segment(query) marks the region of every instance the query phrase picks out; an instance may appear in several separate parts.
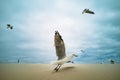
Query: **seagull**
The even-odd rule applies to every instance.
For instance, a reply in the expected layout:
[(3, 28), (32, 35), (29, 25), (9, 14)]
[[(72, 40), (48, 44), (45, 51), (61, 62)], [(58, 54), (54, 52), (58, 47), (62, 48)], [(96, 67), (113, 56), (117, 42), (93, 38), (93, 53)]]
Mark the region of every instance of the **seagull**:
[(19, 64), (20, 63), (20, 59), (18, 59), (17, 63)]
[(64, 63), (72, 62), (73, 63), (72, 59), (74, 58), (72, 57), (77, 57), (77, 55), (73, 54), (70, 56), (66, 57), (65, 45), (61, 35), (60, 35), (58, 31), (55, 31), (54, 41), (55, 45), (56, 55), (58, 57), (57, 61), (53, 61), (55, 62), (51, 63), (58, 66), (53, 69), (57, 72)]
[(113, 64), (115, 64), (115, 61), (111, 59), (110, 58), (110, 63)]
[(88, 9), (84, 9), (82, 13), (82, 14), (87, 13), (92, 14), (96, 14), (94, 12)]
[(83, 53), (85, 53), (85, 51), (83, 50), (79, 50)]
[(7, 24), (7, 28), (14, 29), (12, 28), (14, 27), (9, 24)]

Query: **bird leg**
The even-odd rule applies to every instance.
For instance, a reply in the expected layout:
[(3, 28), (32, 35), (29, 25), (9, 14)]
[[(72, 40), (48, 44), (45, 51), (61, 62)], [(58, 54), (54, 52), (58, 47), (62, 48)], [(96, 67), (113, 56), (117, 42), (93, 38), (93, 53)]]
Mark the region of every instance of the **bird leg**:
[(56, 72), (60, 69), (61, 65), (58, 64), (56, 68), (53, 70), (56, 70)]
[(56, 68), (53, 69), (56, 70), (57, 70), (57, 69), (59, 65), (59, 63)]
[(57, 70), (56, 71), (56, 72), (60, 69), (61, 65), (59, 65)]

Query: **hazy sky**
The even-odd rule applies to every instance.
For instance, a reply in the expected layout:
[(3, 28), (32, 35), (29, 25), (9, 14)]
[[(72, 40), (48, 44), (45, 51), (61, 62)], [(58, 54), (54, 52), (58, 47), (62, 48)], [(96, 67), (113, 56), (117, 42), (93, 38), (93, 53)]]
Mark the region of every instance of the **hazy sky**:
[[(35, 56), (46, 58), (55, 57), (54, 40), (54, 31), (57, 30), (60, 32), (65, 43), (66, 49), (66, 51), (68, 55), (72, 53), (74, 53), (80, 55), (76, 60), (79, 61), (88, 61), (98, 59), (104, 60), (104, 57), (108, 59), (113, 58), (119, 61), (120, 63), (120, 9), (120, 4), (119, 6), (120, 1), (118, 0), (0, 0), (0, 59), (12, 56), (21, 56), (25, 55), (28, 56), (28, 55), (32, 57)], [(81, 14), (83, 9), (86, 9), (84, 8), (88, 8), (96, 13), (94, 14), (96, 15), (86, 14)], [(13, 30), (7, 29), (5, 25), (9, 23), (14, 26)], [(85, 50), (85, 54), (80, 54), (81, 49)]]

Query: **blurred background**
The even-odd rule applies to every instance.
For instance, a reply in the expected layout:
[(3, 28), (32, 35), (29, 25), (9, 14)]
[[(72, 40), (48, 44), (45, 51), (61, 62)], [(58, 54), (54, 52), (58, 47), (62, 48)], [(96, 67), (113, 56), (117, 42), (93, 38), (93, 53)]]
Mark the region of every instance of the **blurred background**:
[[(0, 63), (19, 63), (17, 62), (24, 63), (49, 63), (52, 61), (57, 59), (55, 51), (54, 42), (54, 36), (55, 30), (58, 30), (62, 37), (65, 43), (66, 48), (66, 52), (68, 56), (73, 53), (78, 55), (78, 57), (73, 59), (75, 63), (86, 64), (99, 64), (103, 63), (108, 64), (112, 60), (119, 64), (120, 62), (120, 9), (119, 0), (99, 0), (101, 1), (95, 0), (0, 0)], [(95, 12), (95, 14), (82, 14), (82, 11), (86, 8), (87, 8)], [(7, 24), (13, 25), (13, 29), (11, 29), (7, 28)]]

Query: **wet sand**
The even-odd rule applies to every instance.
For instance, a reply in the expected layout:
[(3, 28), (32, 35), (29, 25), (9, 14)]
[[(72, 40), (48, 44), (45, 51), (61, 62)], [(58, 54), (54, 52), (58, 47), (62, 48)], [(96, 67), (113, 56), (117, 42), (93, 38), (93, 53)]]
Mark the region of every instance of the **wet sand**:
[(54, 67), (55, 67), (54, 65), (46, 64), (0, 64), (0, 80), (120, 80), (120, 65), (118, 64), (67, 64), (63, 65), (59, 71), (57, 72), (53, 71)]

